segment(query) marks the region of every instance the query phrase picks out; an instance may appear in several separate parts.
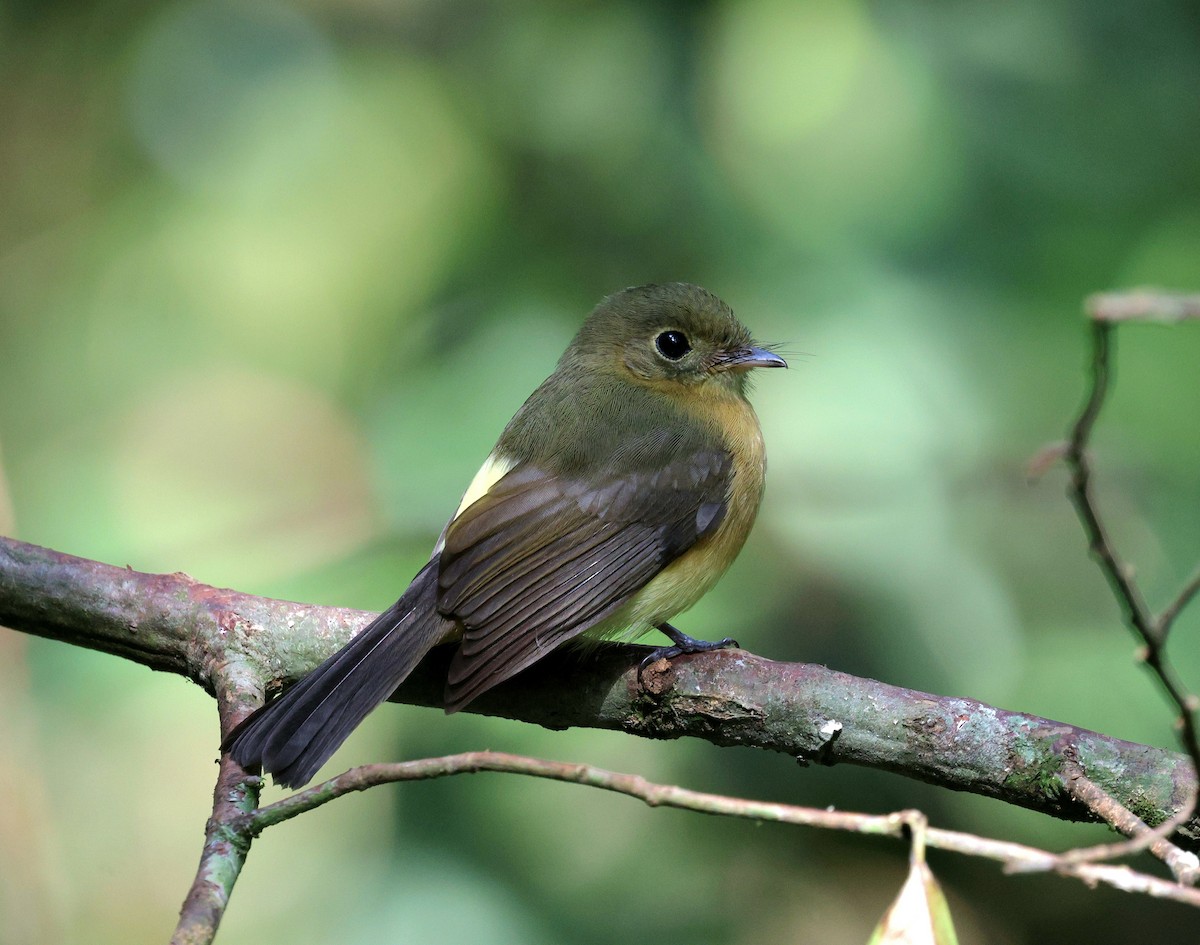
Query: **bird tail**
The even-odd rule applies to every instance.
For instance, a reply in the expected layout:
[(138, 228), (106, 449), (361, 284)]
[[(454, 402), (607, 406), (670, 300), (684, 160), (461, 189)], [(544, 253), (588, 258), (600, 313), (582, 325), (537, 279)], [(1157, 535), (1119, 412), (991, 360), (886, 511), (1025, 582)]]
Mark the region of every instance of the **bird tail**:
[(272, 702), (256, 711), (231, 732), (222, 745), (243, 768), (259, 767), (280, 785), (295, 788), (307, 783), (363, 719), (398, 687), (429, 649), (451, 630), (451, 623), (436, 611), (437, 569), (436, 558), (417, 575), (402, 597), (361, 631), (349, 643)]

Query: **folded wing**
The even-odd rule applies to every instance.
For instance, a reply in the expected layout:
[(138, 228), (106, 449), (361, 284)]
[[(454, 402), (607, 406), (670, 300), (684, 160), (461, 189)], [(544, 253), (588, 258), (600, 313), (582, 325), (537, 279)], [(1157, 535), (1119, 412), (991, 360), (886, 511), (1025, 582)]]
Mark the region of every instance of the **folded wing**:
[(566, 640), (583, 633), (617, 611), (666, 566), (719, 526), (725, 513), (731, 475), (731, 459), (725, 451), (683, 446), (675, 435), (664, 431), (639, 437), (628, 452), (589, 475), (556, 474), (530, 465), (517, 465), (455, 519), (447, 529), (438, 573), (438, 610), (463, 624), (464, 638), (451, 666), (446, 689), (446, 711), (456, 711), (481, 693), (523, 669)]

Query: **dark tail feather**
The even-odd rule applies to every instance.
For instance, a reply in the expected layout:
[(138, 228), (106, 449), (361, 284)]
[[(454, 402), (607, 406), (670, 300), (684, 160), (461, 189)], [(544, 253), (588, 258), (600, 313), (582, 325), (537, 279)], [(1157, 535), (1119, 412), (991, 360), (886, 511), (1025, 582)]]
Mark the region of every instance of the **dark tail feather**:
[(282, 695), (250, 716), (229, 735), (222, 747), (244, 768), (260, 767), (272, 775), (276, 783), (293, 788), (305, 785), (355, 728), (379, 704), (391, 694), (433, 645), (451, 629), (451, 623), (436, 611), (437, 557), (415, 577), (405, 594), (346, 645)]

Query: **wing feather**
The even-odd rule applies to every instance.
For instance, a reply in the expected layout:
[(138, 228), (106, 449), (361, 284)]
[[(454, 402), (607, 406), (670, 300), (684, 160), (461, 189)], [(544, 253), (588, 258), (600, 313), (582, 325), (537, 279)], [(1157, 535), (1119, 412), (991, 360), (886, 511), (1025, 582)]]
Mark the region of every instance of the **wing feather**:
[(633, 469), (628, 455), (615, 457), (593, 476), (557, 474), (519, 463), (457, 517), (447, 529), (438, 578), (438, 610), (462, 623), (465, 636), (449, 670), (446, 701), (448, 711), (456, 711), (476, 696), (534, 662), (552, 648), (596, 625), (628, 601), (669, 563), (718, 526), (725, 513), (732, 473), (731, 459), (725, 451), (687, 445), (674, 433), (642, 438)]

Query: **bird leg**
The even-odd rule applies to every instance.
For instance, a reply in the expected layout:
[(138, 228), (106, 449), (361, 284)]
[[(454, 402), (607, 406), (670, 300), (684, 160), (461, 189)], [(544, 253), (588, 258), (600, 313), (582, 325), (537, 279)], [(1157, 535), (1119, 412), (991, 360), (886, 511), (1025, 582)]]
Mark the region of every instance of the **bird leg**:
[(672, 641), (671, 645), (656, 648), (641, 661), (638, 670), (638, 680), (640, 684), (644, 668), (660, 659), (670, 660), (679, 655), (711, 651), (740, 645), (732, 638), (727, 637), (717, 641), (702, 641), (689, 636), (668, 623), (662, 623), (656, 628)]

